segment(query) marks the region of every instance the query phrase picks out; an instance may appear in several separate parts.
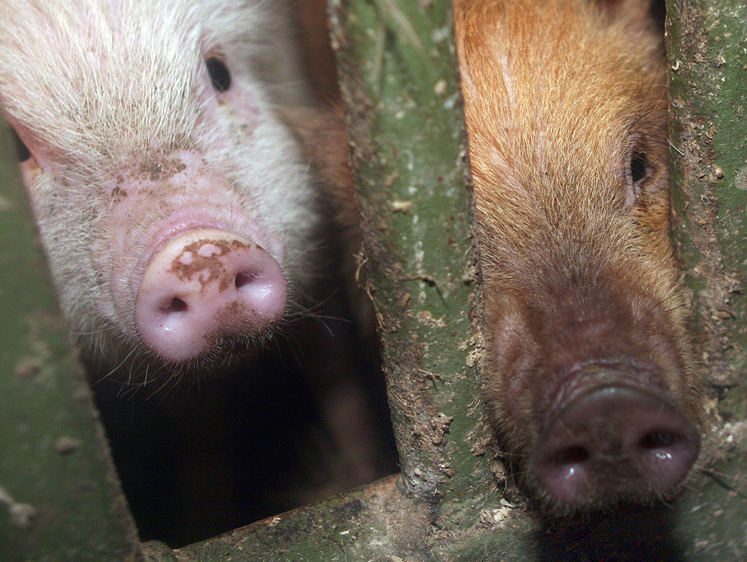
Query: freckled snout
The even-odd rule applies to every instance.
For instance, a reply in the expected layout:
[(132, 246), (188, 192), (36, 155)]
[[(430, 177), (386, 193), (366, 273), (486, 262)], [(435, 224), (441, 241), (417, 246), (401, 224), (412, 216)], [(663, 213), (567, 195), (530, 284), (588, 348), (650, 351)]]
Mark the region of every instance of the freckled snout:
[(697, 457), (699, 449), (699, 434), (693, 423), (666, 398), (642, 388), (615, 383), (589, 388), (566, 404), (546, 425), (528, 466), (532, 477), (550, 500), (574, 508), (592, 508), (620, 501), (667, 497), (677, 490)]
[(188, 232), (172, 239), (154, 256), (146, 268), (138, 291), (135, 308), (135, 322), (137, 331), (146, 346), (162, 358), (172, 362), (182, 362), (199, 358), (221, 339), (235, 337), (246, 339), (259, 337), (283, 317), (287, 298), (287, 283), (281, 266), (263, 249), (250, 241), (228, 232), (214, 229), (202, 229)]

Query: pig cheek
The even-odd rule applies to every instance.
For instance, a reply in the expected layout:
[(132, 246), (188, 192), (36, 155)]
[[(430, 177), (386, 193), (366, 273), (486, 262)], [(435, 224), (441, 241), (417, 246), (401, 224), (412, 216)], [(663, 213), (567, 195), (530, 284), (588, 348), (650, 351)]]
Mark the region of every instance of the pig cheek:
[[(96, 261), (97, 252), (92, 245), (90, 259), (77, 242), (83, 239), (84, 214), (90, 211), (87, 200), (82, 200), (74, 194), (62, 190), (70, 182), (61, 174), (50, 173), (45, 167), (39, 166), (35, 158), (31, 157), (20, 164), (22, 180), (27, 191), (37, 227), (49, 262), (49, 269), (54, 278), (60, 305), (76, 331), (86, 324), (95, 316), (95, 312), (85, 305), (90, 301), (83, 294), (96, 292), (90, 277), (74, 278), (70, 275), (71, 265), (78, 271), (87, 272)], [(92, 236), (94, 246), (99, 238)], [(111, 319), (112, 313), (111, 309), (106, 317)]]
[[(55, 217), (59, 218), (58, 194), (54, 192), (59, 183), (53, 175), (47, 172), (38, 165), (33, 156), (20, 164), (21, 177), (28, 196), (35, 220), (43, 242), (46, 240), (45, 232), (52, 226)], [(48, 256), (52, 256), (51, 248), (44, 247)], [(54, 274), (56, 268), (52, 267), (50, 271)]]
[[(677, 343), (687, 341), (681, 321), (677, 318), (672, 318), (672, 313), (666, 311), (649, 297), (640, 296), (635, 298), (631, 306), (634, 323), (640, 333), (645, 334), (642, 344), (645, 356), (652, 358), (662, 379), (662, 383), (680, 404), (687, 405), (690, 401), (688, 397), (688, 388), (695, 378), (687, 365), (688, 347)], [(676, 303), (684, 307), (681, 296), (673, 290), (672, 294), (661, 302)]]
[(238, 80), (236, 80), (234, 86), (230, 89), (217, 97), (217, 108), (228, 121), (238, 128), (241, 134), (249, 136), (253, 135), (259, 123), (259, 118), (260, 114), (256, 96)]
[[(38, 165), (34, 157), (27, 160), (20, 164), (21, 175), (22, 181), (27, 192), (35, 220), (44, 242), (46, 238), (45, 233), (56, 223), (60, 223), (61, 217), (66, 218), (70, 213), (69, 207), (76, 204), (65, 200), (66, 195), (60, 192), (60, 186), (67, 184), (64, 180)], [(51, 248), (46, 248), (49, 255)], [(51, 267), (53, 274), (55, 269)]]
[(670, 203), (667, 190), (661, 192), (644, 194), (643, 203), (635, 210), (635, 219), (641, 233), (640, 238), (645, 252), (652, 261), (660, 263), (664, 267), (657, 267), (656, 270), (671, 272), (671, 285), (676, 286), (677, 266), (674, 257), (671, 240), (669, 236), (670, 228)]
[(531, 389), (534, 384), (545, 384), (540, 380), (536, 380), (538, 361), (541, 351), (530, 331), (522, 314), (515, 308), (505, 303), (492, 310), (503, 310), (500, 316), (492, 318), (488, 323), (492, 352), (486, 372), (489, 397), (494, 417), (501, 433), (513, 450), (525, 450), (532, 445), (534, 432), (531, 413), (534, 409), (531, 398)]
[[(132, 271), (137, 265), (132, 258), (140, 253), (131, 247), (126, 251), (128, 236), (132, 230), (136, 230), (139, 222), (130, 208), (131, 203), (129, 199), (135, 197), (133, 185), (128, 185), (121, 179), (113, 186), (106, 184), (103, 188), (109, 219), (104, 223), (109, 225), (106, 232), (101, 232), (91, 246), (91, 257), (97, 271), (105, 278), (109, 278), (111, 284), (107, 293), (110, 297), (98, 299), (97, 305), (99, 312), (110, 321), (127, 331), (129, 326), (124, 325), (119, 319), (128, 317), (125, 311), (133, 307), (133, 299), (116, 298), (117, 295), (129, 295), (131, 290), (116, 290), (128, 286), (128, 279), (115, 277), (112, 272)], [(140, 198), (141, 219), (143, 209), (153, 209), (152, 203), (147, 198)]]

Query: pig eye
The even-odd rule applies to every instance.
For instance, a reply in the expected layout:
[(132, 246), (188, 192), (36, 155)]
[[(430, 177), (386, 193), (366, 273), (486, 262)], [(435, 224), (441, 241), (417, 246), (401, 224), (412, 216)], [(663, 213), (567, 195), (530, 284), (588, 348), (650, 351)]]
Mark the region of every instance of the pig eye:
[(214, 89), (218, 92), (225, 92), (231, 87), (231, 76), (227, 66), (223, 60), (217, 57), (211, 57), (206, 59), (205, 63)]
[(641, 151), (636, 151), (632, 154), (630, 163), (629, 174), (635, 196), (638, 195), (642, 189), (642, 185), (651, 175), (651, 168), (647, 157), (645, 153)]
[(23, 162), (31, 158), (31, 154), (29, 150), (14, 129), (10, 129), (12, 139), (17, 157), (19, 162)]

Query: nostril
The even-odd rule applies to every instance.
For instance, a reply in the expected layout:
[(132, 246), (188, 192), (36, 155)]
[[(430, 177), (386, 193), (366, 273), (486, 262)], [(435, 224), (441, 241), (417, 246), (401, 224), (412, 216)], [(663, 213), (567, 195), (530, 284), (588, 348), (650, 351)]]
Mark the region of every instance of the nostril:
[(179, 297), (174, 297), (167, 303), (161, 307), (161, 310), (164, 315), (171, 315), (186, 312), (188, 307), (187, 303)]
[(251, 338), (268, 335), (271, 328), (284, 317), (288, 288), (282, 267), (264, 250), (252, 242), (228, 232), (210, 229), (200, 229), (186, 232), (168, 241), (151, 260), (144, 272), (139, 286), (134, 314), (135, 326), (145, 345), (164, 359), (174, 362), (190, 361), (206, 354), (215, 347), (229, 341), (247, 341)]
[(622, 501), (648, 501), (657, 497), (669, 497), (677, 491), (693, 465), (699, 450), (698, 430), (665, 394), (660, 395), (647, 389), (620, 384), (609, 386), (605, 384), (580, 391), (576, 397), (566, 402), (547, 423), (546, 428), (538, 439), (528, 472), (536, 482), (538, 490), (554, 501), (582, 508), (594, 508)]
[(680, 438), (679, 436), (671, 432), (659, 430), (661, 431), (653, 431), (646, 434), (639, 442), (642, 449), (657, 449), (669, 447), (676, 443)]
[(581, 446), (571, 446), (562, 449), (554, 454), (551, 460), (552, 463), (558, 465), (568, 465), (584, 463), (590, 458), (590, 454), (589, 450)]
[(244, 287), (251, 284), (257, 277), (257, 273), (240, 273), (236, 275), (235, 282), (235, 286), (237, 290), (241, 290)]

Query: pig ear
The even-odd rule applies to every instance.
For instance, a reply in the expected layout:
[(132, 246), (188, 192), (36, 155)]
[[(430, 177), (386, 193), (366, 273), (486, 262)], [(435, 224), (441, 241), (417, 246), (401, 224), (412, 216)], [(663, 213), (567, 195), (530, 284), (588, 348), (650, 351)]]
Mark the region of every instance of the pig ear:
[(50, 150), (48, 146), (42, 142), (41, 138), (30, 129), (22, 124), (17, 120), (6, 114), (2, 114), (10, 131), (11, 139), (14, 146), (18, 162), (22, 164), (29, 162), (35, 167), (38, 166), (46, 169), (50, 169), (52, 164), (49, 154)]
[(597, 4), (607, 13), (611, 15), (614, 19), (622, 21), (633, 27), (646, 27), (650, 22), (651, 0), (597, 0)]
[(22, 163), (30, 158), (31, 158), (31, 152), (14, 129), (10, 126), (10, 132), (12, 140), (16, 153), (18, 161)]

